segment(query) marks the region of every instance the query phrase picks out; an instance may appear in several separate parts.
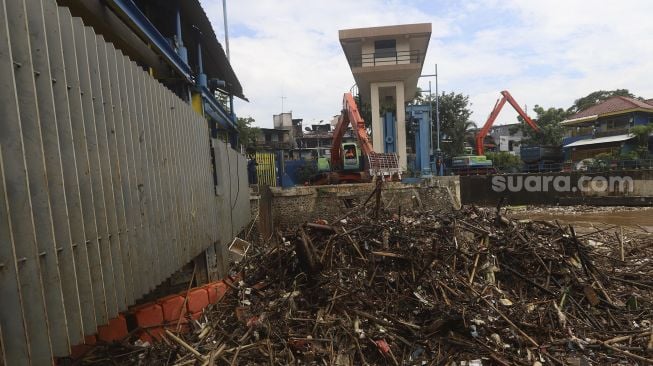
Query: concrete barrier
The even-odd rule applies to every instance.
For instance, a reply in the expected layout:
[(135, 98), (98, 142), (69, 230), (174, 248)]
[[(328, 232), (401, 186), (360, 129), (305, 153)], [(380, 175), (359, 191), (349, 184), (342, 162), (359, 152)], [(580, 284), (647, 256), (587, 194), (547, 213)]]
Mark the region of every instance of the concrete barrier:
[[(321, 219), (332, 221), (350, 210), (357, 205), (362, 204), (375, 188), (375, 183), (365, 183), (361, 184), (350, 184), (315, 186), (300, 186), (291, 188), (271, 187), (264, 188), (261, 192), (259, 219), (261, 233), (266, 237), (273, 233), (272, 228), (284, 230), (302, 223)], [(410, 210), (420, 208), (435, 210), (450, 210), (460, 208), (459, 184), (458, 177), (436, 177), (422, 180), (418, 183), (408, 184), (397, 182), (390, 182), (384, 183), (382, 194), (383, 207), (392, 210)]]
[(616, 205), (637, 206), (648, 206), (653, 205), (653, 170), (634, 170), (632, 171), (617, 171), (586, 174), (582, 172), (561, 173), (513, 174), (478, 176), (468, 176), (460, 177), (461, 200), (463, 204), (495, 205), (501, 200), (508, 205), (534, 204), (551, 205), (577, 205), (582, 204), (604, 206)]

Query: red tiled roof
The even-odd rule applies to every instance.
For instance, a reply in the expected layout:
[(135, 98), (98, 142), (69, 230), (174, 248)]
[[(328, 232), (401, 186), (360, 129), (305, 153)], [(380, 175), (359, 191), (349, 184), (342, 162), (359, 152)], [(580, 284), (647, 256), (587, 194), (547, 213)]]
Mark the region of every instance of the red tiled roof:
[(653, 105), (653, 99), (649, 99), (645, 101), (647, 104)]
[(638, 108), (651, 110), (653, 113), (653, 104), (653, 100), (643, 101), (629, 97), (619, 96), (615, 96), (604, 101), (596, 105), (579, 112), (567, 119), (574, 119), (596, 115), (600, 116), (606, 114), (627, 110)]

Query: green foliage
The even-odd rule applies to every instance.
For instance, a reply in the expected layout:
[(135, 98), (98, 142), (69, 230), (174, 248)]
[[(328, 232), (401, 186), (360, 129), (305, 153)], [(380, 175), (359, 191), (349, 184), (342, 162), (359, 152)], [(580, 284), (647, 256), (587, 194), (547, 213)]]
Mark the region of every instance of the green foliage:
[(520, 168), (522, 164), (521, 159), (515, 155), (505, 151), (501, 151), (499, 152), (488, 152), (484, 155), (489, 159), (492, 160), (493, 166), (498, 167), (502, 171), (511, 171), (516, 170)]
[(620, 160), (635, 160), (639, 158), (639, 155), (637, 151), (629, 151), (627, 152), (623, 152), (618, 155), (617, 159)]
[(251, 117), (237, 117), (237, 127), (239, 134), (239, 138), (240, 144), (244, 146), (246, 150), (250, 153), (255, 151), (257, 135), (258, 135), (260, 131), (259, 127), (253, 126), (253, 123), (256, 121)]
[[(441, 149), (447, 156), (454, 156), (463, 154), (466, 140), (471, 129), (477, 126), (469, 119), (472, 113), (470, 107), (469, 96), (453, 92), (447, 93), (443, 92), (439, 97), (439, 107), (441, 138), (446, 136), (450, 142), (440, 143)], [(433, 95), (428, 95), (424, 98), (423, 103), (429, 103), (431, 99), (436, 97)], [(433, 139), (435, 145), (437, 130), (434, 125), (433, 132)], [(436, 115), (435, 104), (432, 114), (434, 119)]]
[(368, 130), (371, 129), (372, 121), (371, 123), (372, 118), (371, 107), (369, 103), (363, 103), (361, 99), (360, 94), (359, 94), (355, 96), (355, 100), (359, 110), (359, 112), (365, 123), (365, 125)]
[(650, 136), (653, 131), (653, 124), (648, 124), (646, 125), (638, 125), (631, 128), (630, 133), (634, 134), (637, 142), (636, 153), (637, 157), (644, 159), (650, 157), (649, 146), (648, 147)]
[(575, 100), (573, 105), (567, 110), (570, 114), (574, 114), (586, 109), (590, 107), (598, 104), (612, 97), (617, 96), (623, 96), (628, 97), (635, 98), (635, 95), (631, 93), (628, 89), (616, 89), (607, 91), (605, 90), (601, 90), (593, 92), (584, 97)]
[(559, 124), (569, 116), (569, 112), (561, 108), (555, 108), (551, 107), (547, 109), (535, 104), (533, 110), (536, 114), (534, 121), (540, 129), (540, 132), (536, 132), (529, 126), (525, 122), (520, 116), (518, 119), (523, 124), (517, 128), (521, 129), (524, 135), (521, 143), (528, 145), (560, 145), (564, 134), (564, 128)]
[(224, 110), (230, 113), (230, 99), (228, 94), (223, 93), (218, 90), (214, 91), (214, 96), (219, 104), (224, 108)]

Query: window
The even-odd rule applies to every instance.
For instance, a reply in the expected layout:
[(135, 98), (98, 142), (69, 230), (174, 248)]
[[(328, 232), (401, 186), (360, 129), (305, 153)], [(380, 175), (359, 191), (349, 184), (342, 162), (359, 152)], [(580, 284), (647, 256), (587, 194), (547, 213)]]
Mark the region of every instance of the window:
[(610, 130), (615, 129), (622, 129), (627, 128), (628, 124), (629, 123), (627, 119), (623, 118), (614, 118), (616, 119), (611, 119), (606, 121), (606, 129)]
[(396, 40), (392, 39), (393, 40), (381, 40), (375, 41), (375, 58), (396, 57)]

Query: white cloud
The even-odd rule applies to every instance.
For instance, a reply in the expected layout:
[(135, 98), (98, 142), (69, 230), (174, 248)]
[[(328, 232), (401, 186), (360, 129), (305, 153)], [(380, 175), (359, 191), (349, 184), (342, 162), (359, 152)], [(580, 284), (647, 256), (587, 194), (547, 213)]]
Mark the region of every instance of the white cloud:
[[(653, 2), (636, 0), (615, 2), (570, 0), (532, 1), (527, 0), (454, 2), (356, 1), (250, 1), (228, 1), (232, 64), (251, 103), (237, 103), (237, 113), (242, 116), (252, 115), (261, 126), (271, 126), (272, 114), (281, 112), (281, 96), (285, 96), (284, 108), (296, 117), (311, 121), (327, 120), (339, 112), (342, 93), (352, 87), (353, 79), (338, 41), (338, 29), (420, 22), (433, 22), (433, 33), (425, 65), (425, 73), (430, 73), (435, 62), (439, 65), (441, 90), (460, 92), (471, 96), (474, 121), (483, 123), (503, 88), (510, 90), (520, 104), (567, 107), (576, 99), (598, 89), (627, 88), (639, 95), (653, 98), (653, 84), (648, 76), (653, 68), (653, 25), (649, 16), (653, 11)], [(203, 4), (220, 38), (223, 33), (221, 0), (202, 0)], [(515, 113), (506, 110), (498, 118), (499, 123), (515, 122)], [(428, 80), (422, 80), (419, 85), (426, 88)]]

